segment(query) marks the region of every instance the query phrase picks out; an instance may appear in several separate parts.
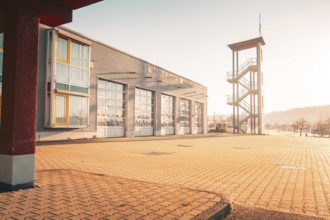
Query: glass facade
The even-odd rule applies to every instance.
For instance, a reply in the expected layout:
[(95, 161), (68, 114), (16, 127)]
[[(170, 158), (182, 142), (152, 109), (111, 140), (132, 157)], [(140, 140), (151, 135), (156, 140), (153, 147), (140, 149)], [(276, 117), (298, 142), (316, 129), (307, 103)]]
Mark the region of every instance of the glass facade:
[(68, 107), (67, 102), (67, 97), (62, 95), (56, 95), (55, 100), (55, 118), (55, 122), (57, 125), (61, 125), (60, 124), (64, 125), (68, 123), (67, 118), (67, 111)]
[(120, 127), (124, 128), (125, 122), (125, 106), (124, 85), (100, 79), (98, 81), (98, 88), (97, 92), (98, 96), (97, 101), (98, 110), (97, 115), (97, 125), (105, 127)]
[(152, 92), (150, 91), (145, 90), (136, 88), (135, 91), (135, 127), (153, 127), (153, 99)]
[(56, 70), (55, 77), (56, 85), (55, 87), (59, 89), (71, 91), (76, 92), (88, 93), (89, 85), (89, 46), (81, 44), (77, 42), (67, 38), (58, 35), (57, 42)]
[(164, 127), (174, 127), (174, 98), (175, 97), (162, 94), (161, 97), (161, 126)]
[(56, 94), (55, 97), (55, 114), (54, 112), (55, 117), (54, 122), (55, 120), (55, 125), (62, 126), (68, 125), (71, 126), (83, 126), (87, 124), (88, 122), (88, 98), (86, 97), (76, 96), (72, 96), (64, 94)]
[(203, 129), (203, 103), (197, 102), (195, 104), (195, 126), (197, 133), (202, 133)]
[(82, 126), (88, 124), (88, 99), (87, 97), (75, 96), (70, 96), (69, 99), (70, 106), (69, 111), (69, 125), (74, 126)]
[[(48, 81), (47, 86), (47, 105), (45, 110), (46, 114), (46, 124), (52, 127), (86, 127), (88, 124), (89, 104), (89, 100), (88, 96), (89, 92), (89, 72), (90, 46), (78, 42), (62, 35), (58, 35), (53, 31), (49, 31), (48, 36), (48, 51), (47, 55), (49, 59), (47, 62), (47, 77)], [(51, 58), (55, 56), (55, 60)], [(51, 109), (50, 105), (54, 105)]]
[(190, 101), (186, 99), (180, 99), (180, 127), (183, 128), (189, 128), (190, 126)]

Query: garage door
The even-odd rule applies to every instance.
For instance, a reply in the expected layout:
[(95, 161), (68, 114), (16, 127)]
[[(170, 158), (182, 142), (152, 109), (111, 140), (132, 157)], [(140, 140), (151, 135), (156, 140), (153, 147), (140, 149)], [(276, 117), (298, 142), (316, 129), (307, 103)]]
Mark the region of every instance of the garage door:
[(124, 86), (125, 85), (105, 80), (100, 79), (98, 80), (97, 101), (97, 107), (98, 111), (97, 116), (97, 137), (123, 137), (125, 134), (125, 111)]

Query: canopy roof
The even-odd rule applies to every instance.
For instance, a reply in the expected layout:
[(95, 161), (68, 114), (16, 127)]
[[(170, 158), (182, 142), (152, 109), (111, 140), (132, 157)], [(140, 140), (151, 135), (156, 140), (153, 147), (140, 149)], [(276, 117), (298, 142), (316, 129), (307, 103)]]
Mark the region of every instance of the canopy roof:
[(265, 45), (264, 39), (261, 37), (257, 38), (256, 38), (245, 41), (240, 42), (228, 45), (229, 48), (233, 51), (239, 51), (249, 49), (255, 47), (257, 47), (258, 43), (261, 43), (262, 46)]
[(4, 13), (7, 7), (19, 6), (31, 9), (36, 12), (40, 19), (40, 23), (47, 25), (52, 27), (61, 25), (72, 21), (72, 11), (79, 8), (84, 7), (101, 1), (103, 0), (0, 0), (0, 31), (3, 30), (4, 18)]

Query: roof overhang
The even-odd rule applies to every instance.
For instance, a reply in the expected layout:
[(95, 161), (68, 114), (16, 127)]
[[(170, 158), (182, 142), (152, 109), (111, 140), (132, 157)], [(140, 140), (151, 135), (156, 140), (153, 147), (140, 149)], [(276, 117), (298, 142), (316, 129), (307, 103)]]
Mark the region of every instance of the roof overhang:
[(3, 30), (4, 20), (4, 14), (7, 7), (12, 7), (12, 6), (29, 8), (37, 13), (40, 19), (40, 23), (50, 26), (55, 27), (72, 21), (72, 11), (101, 1), (103, 0), (0, 0), (0, 31)]
[(239, 51), (248, 49), (252, 48), (257, 47), (257, 46), (259, 42), (262, 46), (265, 45), (264, 39), (261, 37), (257, 38), (256, 38), (245, 41), (240, 42), (228, 45), (229, 48), (233, 51)]

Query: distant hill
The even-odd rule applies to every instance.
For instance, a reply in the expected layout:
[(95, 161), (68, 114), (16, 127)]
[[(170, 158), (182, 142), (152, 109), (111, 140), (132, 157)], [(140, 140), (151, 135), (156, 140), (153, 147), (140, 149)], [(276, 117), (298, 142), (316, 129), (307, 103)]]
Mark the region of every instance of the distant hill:
[(306, 107), (302, 108), (296, 108), (284, 111), (278, 111), (272, 112), (268, 114), (265, 114), (265, 123), (276, 124), (286, 124), (294, 122), (298, 120), (299, 119), (304, 118), (308, 123), (312, 123), (312, 124), (317, 122), (321, 119), (323, 121), (330, 117), (330, 105), (327, 105), (323, 106)]

